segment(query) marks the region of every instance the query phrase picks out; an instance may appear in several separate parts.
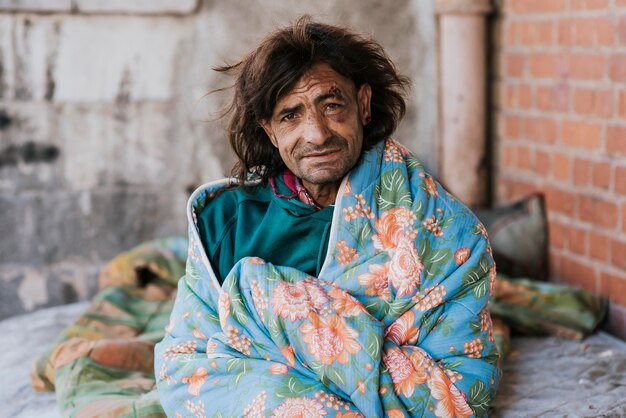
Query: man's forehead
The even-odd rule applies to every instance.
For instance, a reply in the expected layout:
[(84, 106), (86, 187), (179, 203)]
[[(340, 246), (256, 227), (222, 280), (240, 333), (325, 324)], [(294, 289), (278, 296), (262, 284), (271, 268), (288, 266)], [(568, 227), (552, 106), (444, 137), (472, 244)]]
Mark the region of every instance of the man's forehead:
[(321, 95), (333, 95), (344, 98), (349, 96), (354, 89), (354, 85), (352, 81), (335, 72), (328, 64), (317, 64), (304, 74), (291, 91), (290, 91), (277, 102), (277, 107), (289, 101), (301, 99), (303, 95), (315, 97)]

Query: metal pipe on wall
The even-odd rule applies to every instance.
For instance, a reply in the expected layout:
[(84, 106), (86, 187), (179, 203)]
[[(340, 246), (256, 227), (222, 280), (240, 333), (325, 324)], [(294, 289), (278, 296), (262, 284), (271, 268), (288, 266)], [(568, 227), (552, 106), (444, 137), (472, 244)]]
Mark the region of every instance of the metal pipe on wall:
[(486, 167), (486, 16), (492, 9), (490, 0), (436, 0), (439, 28), (439, 155), (440, 179), (453, 194), (466, 204), (472, 207), (483, 206), (486, 202), (487, 192)]

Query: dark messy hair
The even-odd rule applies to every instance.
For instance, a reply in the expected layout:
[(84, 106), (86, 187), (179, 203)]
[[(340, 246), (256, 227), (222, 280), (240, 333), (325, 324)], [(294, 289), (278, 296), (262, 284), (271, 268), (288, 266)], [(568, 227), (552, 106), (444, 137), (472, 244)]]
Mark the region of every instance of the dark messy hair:
[(267, 36), (259, 46), (238, 63), (215, 68), (219, 72), (235, 75), (234, 97), (227, 113), (232, 113), (229, 125), (229, 141), (239, 160), (231, 172), (242, 183), (252, 175), (264, 181), (282, 171), (285, 166), (278, 152), (261, 126), (260, 121), (270, 119), (277, 102), (291, 91), (295, 85), (315, 64), (324, 63), (329, 65), (334, 71), (353, 82), (357, 91), (364, 82), (371, 86), (371, 122), (364, 127), (364, 151), (393, 133), (406, 110), (405, 95), (409, 86), (409, 79), (399, 74), (381, 46), (373, 40), (364, 38), (343, 28), (314, 22), (307, 16), (302, 16), (291, 26), (276, 30)]

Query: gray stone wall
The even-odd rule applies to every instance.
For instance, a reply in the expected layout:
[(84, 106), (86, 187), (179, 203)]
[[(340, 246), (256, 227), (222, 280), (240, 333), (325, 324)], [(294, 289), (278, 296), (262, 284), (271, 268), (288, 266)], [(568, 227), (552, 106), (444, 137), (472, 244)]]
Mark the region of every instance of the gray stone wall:
[(205, 95), (208, 90), (231, 83), (210, 68), (237, 59), (273, 28), (284, 25), (305, 12), (324, 22), (348, 25), (379, 40), (403, 72), (414, 80), (414, 87), (408, 114), (396, 137), (419, 154), (429, 168), (436, 172), (436, 138), (435, 24), (432, 1), (416, 0), (379, 1), (371, 0), (305, 1), (235, 0), (136, 0), (132, 2), (105, 0), (0, 0), (0, 318), (44, 307), (89, 298), (96, 290), (96, 276), (103, 263), (120, 251), (147, 239), (185, 232), (185, 202), (192, 188), (227, 174), (233, 161), (223, 131), (223, 121), (209, 122), (227, 101), (227, 96)]

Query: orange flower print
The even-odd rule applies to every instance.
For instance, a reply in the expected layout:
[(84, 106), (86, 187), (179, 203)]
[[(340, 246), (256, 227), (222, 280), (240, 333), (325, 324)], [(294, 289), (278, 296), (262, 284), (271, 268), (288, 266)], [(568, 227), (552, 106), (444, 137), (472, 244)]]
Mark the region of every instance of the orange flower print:
[(387, 141), (385, 144), (384, 152), (383, 156), (385, 161), (390, 162), (396, 162), (401, 163), (404, 161), (403, 156), (404, 155), (401, 148), (397, 146), (397, 144), (392, 141)]
[(292, 346), (288, 345), (288, 346), (279, 349), (287, 361), (290, 366), (293, 367), (295, 366), (295, 355), (294, 350)]
[(336, 246), (339, 252), (337, 259), (340, 265), (344, 265), (348, 264), (359, 257), (358, 256), (357, 250), (348, 246), (346, 241), (343, 240), (336, 243)]
[(363, 286), (368, 286), (364, 293), (369, 296), (376, 296), (384, 300), (388, 300), (391, 296), (388, 284), (388, 271), (389, 263), (383, 264), (385, 265), (371, 264), (368, 267), (371, 273), (364, 273), (358, 276), (359, 283)]
[(345, 317), (357, 316), (364, 312), (364, 308), (363, 305), (346, 291), (337, 287), (332, 287), (328, 294), (333, 300), (330, 305), (331, 308), (335, 310), (338, 315)]
[(208, 336), (207, 338), (198, 328), (194, 328), (192, 331), (192, 335), (196, 338), (204, 340), (208, 340)]
[(427, 193), (433, 197), (437, 197), (438, 195), (438, 191), (435, 183), (432, 177), (425, 173), (426, 172), (421, 172), (419, 175), (424, 178), (424, 185), (427, 192)]
[(454, 255), (455, 264), (460, 265), (466, 262), (469, 257), (472, 251), (468, 248), (464, 247), (456, 250), (456, 251)]
[(421, 262), (413, 241), (407, 240), (402, 240), (394, 252), (391, 259), (389, 267), (388, 277), (392, 285), (397, 291), (397, 297), (401, 297), (405, 295), (413, 293), (416, 289), (420, 282), (420, 276), (424, 266)]
[(462, 418), (466, 418), (473, 415), (473, 411), (469, 406), (462, 392), (459, 391), (441, 369), (435, 368), (428, 382), (428, 385), (431, 392), (431, 396), (438, 401), (434, 412), (437, 417), (442, 418), (451, 418), (455, 417)]
[(419, 336), (420, 328), (415, 326), (415, 315), (413, 311), (407, 311), (389, 326), (385, 329), (385, 337), (392, 341), (399, 346), (409, 344), (415, 344)]
[(269, 368), (271, 373), (275, 375), (282, 375), (286, 374), (290, 371), (289, 370), (287, 366), (281, 363), (273, 363)]
[(186, 376), (182, 378), (182, 382), (189, 385), (188, 387), (188, 391), (191, 395), (195, 396), (199, 396), (201, 388), (204, 384), (209, 373), (208, 373), (207, 369), (203, 367), (199, 367), (191, 376)]
[(345, 186), (344, 190), (343, 195), (346, 196), (350, 195), (352, 193), (352, 189), (351, 182), (347, 179), (346, 178)]
[(221, 291), (219, 296), (218, 305), (218, 312), (220, 320), (221, 327), (225, 329), (230, 313), (231, 305), (230, 298), (227, 292)]
[(387, 251), (395, 249), (403, 237), (414, 235), (413, 225), (417, 216), (411, 210), (402, 207), (400, 208), (394, 208), (383, 212), (380, 218), (375, 220), (374, 227), (376, 232), (372, 237), (372, 241), (375, 248), (382, 251)]
[(484, 347), (479, 337), (469, 342), (464, 342), (464, 352), (468, 357), (473, 358), (481, 358), (481, 353)]
[(302, 281), (294, 283), (282, 281), (274, 290), (272, 297), (272, 305), (274, 314), (285, 319), (289, 318), (292, 323), (297, 320), (306, 318), (310, 312), (321, 309), (328, 299), (322, 288), (316, 284)]
[(265, 263), (265, 262), (262, 258), (256, 257), (249, 257), (248, 260), (251, 264), (262, 265), (266, 264)]
[(395, 394), (410, 397), (414, 392), (416, 385), (425, 383), (428, 377), (427, 373), (422, 369), (416, 369), (410, 360), (400, 348), (393, 347), (386, 350), (382, 359), (390, 374), (393, 383)]
[(314, 356), (315, 360), (327, 365), (331, 364), (335, 361), (344, 364), (348, 362), (351, 354), (355, 354), (361, 350), (361, 346), (356, 339), (359, 335), (357, 331), (347, 326), (343, 318), (333, 315), (325, 318), (321, 317), (316, 314), (311, 314), (310, 318), (311, 322), (301, 325), (300, 330), (304, 335), (302, 339), (307, 345), (309, 353)]
[(403, 412), (401, 410), (397, 409), (389, 409), (391, 410), (387, 411), (387, 417), (390, 418), (404, 418), (405, 416)]
[(412, 299), (416, 303), (415, 308), (421, 312), (432, 309), (442, 304), (447, 293), (446, 288), (442, 285), (438, 285), (424, 289), (424, 293), (420, 292), (416, 292)]
[(339, 412), (334, 416), (337, 418), (364, 418), (364, 417), (361, 413), (354, 411), (348, 411), (344, 412)]
[(271, 418), (298, 418), (302, 417), (319, 418), (326, 416), (327, 412), (324, 410), (324, 406), (316, 399), (303, 397), (305, 398), (288, 398), (276, 408), (272, 412)]
[(266, 406), (267, 393), (264, 389), (256, 396), (248, 406), (244, 409), (243, 414), (243, 418), (257, 418), (264, 417), (264, 414)]

